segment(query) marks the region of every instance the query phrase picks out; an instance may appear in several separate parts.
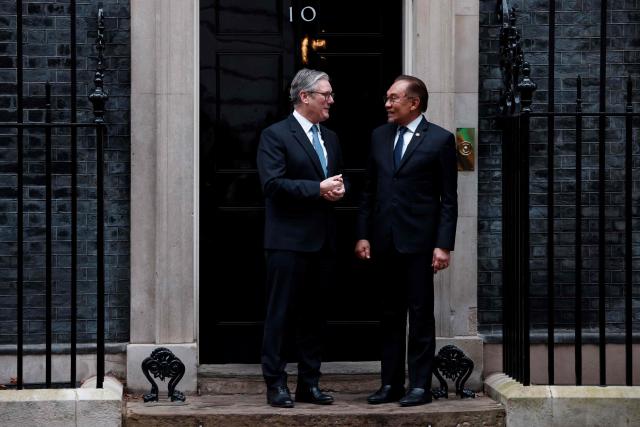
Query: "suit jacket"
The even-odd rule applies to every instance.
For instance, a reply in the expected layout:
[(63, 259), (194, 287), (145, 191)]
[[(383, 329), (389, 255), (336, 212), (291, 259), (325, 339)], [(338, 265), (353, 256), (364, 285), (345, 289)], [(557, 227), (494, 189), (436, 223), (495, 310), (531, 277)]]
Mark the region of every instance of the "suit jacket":
[[(309, 139), (294, 116), (291, 115), (284, 120), (274, 124), (264, 130), (261, 135), (257, 155), (258, 172), (265, 199), (265, 224), (264, 245), (265, 249), (272, 249), (311, 252), (320, 250), (326, 242), (328, 247), (335, 250), (336, 231), (336, 222), (333, 204), (320, 196), (320, 182), (325, 179), (319, 159)], [(342, 173), (342, 155), (336, 134), (321, 124), (320, 131), (327, 151), (328, 163), (328, 177)]]
[(435, 247), (454, 250), (457, 215), (457, 168), (454, 136), (449, 132), (423, 118), (416, 130), (401, 161), (398, 170), (394, 170), (393, 150), (397, 129), (396, 124), (385, 124), (375, 129), (372, 134), (371, 150), (366, 182), (357, 222), (357, 238), (370, 240), (372, 251), (389, 249), (393, 244), (400, 253), (432, 252)]

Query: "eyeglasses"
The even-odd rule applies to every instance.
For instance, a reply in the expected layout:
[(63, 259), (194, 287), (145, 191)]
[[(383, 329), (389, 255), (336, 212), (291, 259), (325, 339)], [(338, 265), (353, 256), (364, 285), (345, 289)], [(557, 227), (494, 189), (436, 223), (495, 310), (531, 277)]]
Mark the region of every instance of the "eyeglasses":
[(312, 93), (319, 94), (324, 96), (326, 102), (327, 100), (328, 102), (329, 98), (333, 98), (335, 101), (335, 93), (333, 92), (325, 92), (311, 91), (306, 92), (310, 94)]
[(394, 104), (397, 103), (400, 99), (404, 98), (411, 99), (416, 97), (413, 97), (404, 95), (399, 97), (394, 95), (391, 96), (383, 96), (383, 102), (385, 105), (388, 101), (390, 104)]

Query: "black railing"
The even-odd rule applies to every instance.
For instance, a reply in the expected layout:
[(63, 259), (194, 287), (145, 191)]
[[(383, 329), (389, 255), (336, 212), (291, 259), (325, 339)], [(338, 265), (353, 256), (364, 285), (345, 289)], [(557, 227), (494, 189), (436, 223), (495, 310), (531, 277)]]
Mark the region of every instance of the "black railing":
[(547, 111), (531, 111), (532, 96), (537, 86), (529, 79), (530, 71), (520, 44), (520, 36), (516, 27), (515, 10), (509, 7), (507, 0), (498, 0), (497, 12), (502, 24), (500, 35), (501, 63), (505, 88), (502, 92), (499, 108), (501, 113), (499, 121), (503, 130), (502, 147), (503, 211), (502, 215), (503, 233), (502, 249), (503, 257), (503, 361), (505, 373), (526, 385), (531, 384), (530, 357), (531, 312), (530, 305), (531, 270), (530, 217), (531, 207), (530, 180), (530, 140), (532, 119), (540, 118), (547, 123), (546, 160), (546, 267), (536, 266), (546, 274), (547, 384), (555, 384), (556, 282), (556, 273), (554, 269), (556, 244), (554, 224), (556, 203), (554, 186), (557, 182), (554, 173), (556, 159), (555, 148), (556, 139), (555, 118), (573, 118), (575, 125), (575, 224), (573, 249), (575, 253), (573, 310), (574, 322), (575, 384), (582, 385), (583, 305), (583, 227), (587, 218), (583, 215), (583, 121), (587, 118), (597, 118), (598, 127), (597, 210), (598, 297), (597, 320), (599, 356), (599, 384), (607, 385), (606, 359), (607, 327), (605, 312), (607, 260), (606, 223), (606, 188), (615, 184), (606, 181), (606, 160), (605, 140), (608, 120), (615, 117), (624, 117), (624, 187), (616, 189), (624, 194), (624, 289), (625, 383), (632, 386), (633, 360), (633, 274), (633, 246), (639, 242), (633, 242), (633, 117), (640, 117), (640, 113), (633, 113), (632, 80), (628, 77), (626, 87), (626, 103), (624, 112), (606, 112), (606, 29), (607, 1), (603, 0), (601, 9), (599, 106), (597, 112), (583, 112), (582, 79), (578, 76), (576, 80), (575, 112), (556, 112), (554, 104), (555, 2), (549, 1), (549, 59)]
[(97, 52), (97, 69), (94, 80), (95, 88), (89, 96), (95, 117), (93, 123), (77, 123), (76, 0), (69, 1), (70, 26), (70, 122), (56, 123), (52, 121), (52, 107), (51, 84), (47, 82), (45, 86), (44, 109), (44, 122), (25, 122), (23, 51), (23, 10), (22, 1), (16, 1), (16, 88), (16, 122), (0, 122), (0, 133), (16, 138), (17, 215), (16, 240), (16, 307), (17, 337), (15, 386), (19, 389), (25, 388), (24, 374), (25, 334), (24, 327), (25, 269), (24, 228), (25, 154), (25, 137), (30, 136), (29, 132), (43, 132), (45, 137), (45, 155), (44, 164), (45, 188), (45, 376), (43, 385), (47, 388), (52, 387), (53, 321), (53, 268), (52, 203), (56, 198), (53, 192), (54, 162), (52, 158), (53, 145), (52, 140), (53, 130), (69, 129), (69, 165), (71, 210), (70, 215), (70, 309), (69, 349), (70, 361), (70, 387), (76, 387), (77, 366), (76, 359), (78, 346), (77, 337), (78, 300), (78, 209), (78, 129), (93, 129), (94, 133), (86, 136), (95, 138), (96, 170), (96, 258), (96, 293), (97, 325), (96, 329), (97, 387), (102, 389), (104, 378), (104, 356), (105, 352), (104, 333), (105, 312), (104, 293), (104, 198), (103, 155), (104, 141), (107, 134), (104, 119), (104, 108), (107, 96), (103, 89), (104, 67), (103, 51), (105, 47), (103, 10), (98, 11)]
[(502, 190), (503, 194), (502, 207), (503, 232), (502, 236), (503, 256), (503, 366), (506, 373), (525, 384), (530, 384), (529, 319), (529, 288), (530, 282), (528, 253), (529, 249), (529, 144), (522, 141), (520, 136), (529, 134), (529, 117), (533, 91), (537, 88), (529, 78), (530, 68), (524, 59), (519, 33), (515, 25), (516, 21), (515, 11), (508, 7), (506, 0), (502, 0), (497, 7), (497, 12), (502, 25), (500, 33), (500, 63), (505, 88), (502, 92), (500, 102), (501, 123), (503, 130), (502, 164), (503, 168)]

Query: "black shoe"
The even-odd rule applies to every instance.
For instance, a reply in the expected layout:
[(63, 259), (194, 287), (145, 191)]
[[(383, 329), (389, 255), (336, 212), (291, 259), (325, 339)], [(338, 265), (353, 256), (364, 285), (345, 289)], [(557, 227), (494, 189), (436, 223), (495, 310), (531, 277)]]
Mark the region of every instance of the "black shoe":
[(399, 400), (399, 404), (404, 407), (409, 406), (414, 406), (426, 404), (431, 403), (432, 399), (430, 390), (426, 390), (422, 388), (411, 388), (403, 398)]
[(295, 397), (295, 402), (302, 402), (323, 405), (327, 405), (332, 404), (334, 400), (332, 396), (324, 393), (316, 386), (308, 387), (298, 386), (296, 390)]
[(403, 386), (394, 387), (390, 385), (383, 385), (381, 388), (367, 398), (367, 402), (370, 404), (380, 404), (393, 402), (397, 401), (405, 395), (405, 391)]
[(294, 403), (291, 397), (288, 387), (284, 386), (277, 386), (273, 387), (269, 387), (267, 391), (267, 403), (273, 407), (286, 408), (290, 408), (294, 407)]

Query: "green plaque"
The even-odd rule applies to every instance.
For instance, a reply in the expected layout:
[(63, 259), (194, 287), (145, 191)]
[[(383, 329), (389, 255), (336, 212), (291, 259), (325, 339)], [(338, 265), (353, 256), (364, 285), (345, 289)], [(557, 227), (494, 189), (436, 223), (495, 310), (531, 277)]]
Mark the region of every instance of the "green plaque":
[(474, 171), (475, 158), (474, 154), (475, 138), (475, 128), (457, 128), (456, 133), (456, 147), (458, 171)]

